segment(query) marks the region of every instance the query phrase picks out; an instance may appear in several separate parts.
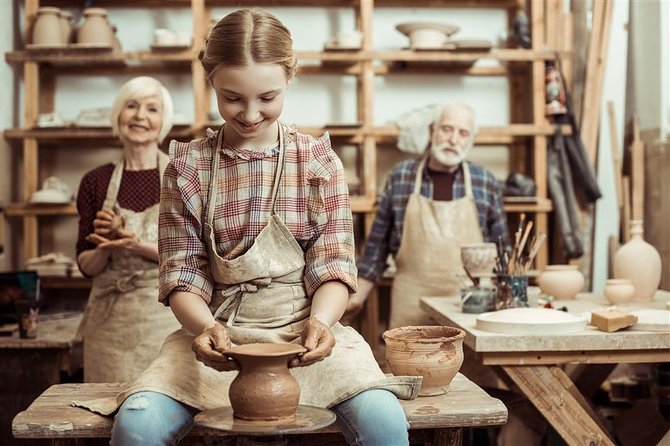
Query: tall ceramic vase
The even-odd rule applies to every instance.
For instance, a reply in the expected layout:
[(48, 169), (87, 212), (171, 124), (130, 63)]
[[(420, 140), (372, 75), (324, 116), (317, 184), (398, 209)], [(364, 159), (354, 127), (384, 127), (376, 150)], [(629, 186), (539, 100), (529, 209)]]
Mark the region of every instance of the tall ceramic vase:
[(299, 404), (300, 392), (299, 384), (289, 371), (288, 364), (291, 359), (307, 350), (298, 344), (285, 344), (257, 343), (237, 346), (225, 353), (236, 360), (240, 366), (240, 371), (231, 384), (229, 390), (229, 396), (234, 418), (255, 421), (287, 420), (294, 418)]
[(645, 302), (653, 300), (654, 295), (660, 283), (662, 267), (661, 258), (657, 250), (643, 239), (643, 220), (632, 220), (631, 225), (631, 239), (617, 250), (614, 259), (613, 274), (616, 279), (631, 279), (635, 290), (632, 301)]

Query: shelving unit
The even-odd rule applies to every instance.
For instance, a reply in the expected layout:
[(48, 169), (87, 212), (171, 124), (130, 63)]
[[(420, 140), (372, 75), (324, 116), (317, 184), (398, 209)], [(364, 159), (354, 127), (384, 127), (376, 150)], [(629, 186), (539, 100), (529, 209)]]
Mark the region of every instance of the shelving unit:
[[(553, 206), (547, 196), (546, 173), (546, 138), (555, 132), (544, 116), (544, 63), (556, 57), (556, 51), (545, 48), (544, 2), (531, 2), (532, 49), (495, 49), (485, 52), (412, 51), (408, 50), (382, 51), (372, 49), (373, 14), (375, 8), (408, 7), (405, 0), (263, 0), (253, 2), (253, 6), (266, 7), (302, 6), (353, 8), (356, 26), (363, 34), (362, 49), (353, 52), (305, 51), (298, 53), (301, 72), (308, 75), (335, 74), (355, 76), (357, 97), (356, 120), (360, 125), (328, 128), (298, 127), (302, 131), (317, 136), (328, 130), (335, 144), (354, 144), (359, 150), (357, 171), (361, 181), (357, 193), (352, 198), (352, 211), (362, 214), (365, 231), (369, 229), (374, 216), (377, 178), (387, 172), (377, 172), (377, 147), (396, 144), (398, 128), (374, 125), (375, 92), (373, 85), (375, 77), (391, 74), (433, 73), (460, 76), (506, 76), (510, 81), (510, 96), (524, 99), (511, 101), (511, 124), (501, 127), (482, 127), (476, 141), (476, 145), (507, 145), (513, 153), (512, 160), (515, 170), (524, 171), (536, 180), (537, 196), (533, 202), (505, 201), (505, 210), (510, 213), (533, 213), (536, 231), (548, 232), (547, 216)], [(32, 206), (26, 203), (41, 182), (40, 147), (56, 148), (63, 144), (78, 146), (102, 142), (118, 146), (109, 129), (85, 128), (43, 129), (35, 127), (39, 113), (54, 111), (55, 77), (59, 75), (132, 75), (160, 73), (167, 69), (192, 75), (194, 120), (191, 125), (174, 128), (171, 137), (183, 140), (202, 135), (209, 123), (210, 93), (203, 70), (196, 56), (203, 44), (211, 19), (211, 8), (239, 6), (239, 2), (231, 0), (109, 0), (96, 2), (96, 6), (111, 8), (189, 8), (193, 22), (193, 48), (176, 52), (158, 52), (98, 53), (19, 50), (5, 54), (6, 62), (23, 67), (23, 80), (25, 88), (23, 126), (5, 131), (5, 136), (22, 151), (23, 187), (23, 202), (9, 204), (4, 211), (8, 217), (21, 218), (23, 222), (23, 259), (44, 254), (40, 249), (40, 219), (76, 215), (75, 206)], [(518, 7), (526, 8), (525, 0), (415, 0), (411, 7), (494, 8), (506, 10), (510, 24)], [(25, 19), (29, 24), (40, 5), (40, 0), (24, 0)], [(58, 3), (59, 7), (81, 7), (80, 1), (43, 1), (43, 5)], [(502, 62), (499, 66), (473, 66), (474, 61), (490, 59)], [(540, 268), (547, 263), (547, 247), (537, 255), (536, 264)]]

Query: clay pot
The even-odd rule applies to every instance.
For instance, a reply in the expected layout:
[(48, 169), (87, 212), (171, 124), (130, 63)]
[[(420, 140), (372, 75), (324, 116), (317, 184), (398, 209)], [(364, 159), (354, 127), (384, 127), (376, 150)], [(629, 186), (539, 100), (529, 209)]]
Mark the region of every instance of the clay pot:
[(422, 376), (423, 378), (419, 396), (428, 396), (444, 394), (463, 363), (463, 340), (466, 332), (458, 328), (443, 326), (408, 326), (388, 330), (382, 334), (386, 344), (386, 360), (393, 374), (400, 376)]
[(56, 7), (42, 7), (38, 9), (32, 32), (32, 43), (39, 45), (59, 45), (64, 43), (61, 36), (61, 26), (59, 17), (60, 9)]
[(237, 346), (225, 353), (237, 361), (241, 369), (231, 384), (229, 390), (229, 397), (233, 411), (234, 418), (255, 421), (267, 421), (291, 419), (295, 416), (300, 397), (300, 388), (298, 383), (290, 372), (288, 366), (289, 361), (307, 350), (302, 345), (293, 344), (254, 343)]
[(652, 301), (660, 283), (662, 265), (660, 256), (656, 248), (643, 240), (643, 220), (632, 220), (631, 225), (631, 239), (617, 250), (613, 262), (613, 277), (619, 279), (627, 279), (631, 280), (635, 289), (632, 301), (643, 302)]
[(103, 8), (88, 8), (83, 11), (84, 18), (84, 22), (79, 28), (77, 32), (77, 43), (82, 44), (109, 46), (113, 46), (113, 33), (107, 19), (107, 11)]
[(578, 269), (578, 265), (548, 265), (538, 278), (538, 284), (542, 293), (552, 296), (557, 299), (573, 299), (582, 289), (585, 282), (583, 274)]
[(491, 275), (495, 264), (497, 252), (495, 243), (475, 243), (463, 244), (460, 248), (461, 258), (464, 268), (474, 277), (479, 277), (483, 275)]
[(631, 280), (627, 279), (611, 279), (606, 281), (606, 283), (603, 292), (608, 301), (613, 304), (619, 304), (631, 301), (635, 293), (635, 289)]
[(72, 14), (67, 11), (60, 11), (59, 16), (59, 20), (61, 32), (61, 41), (66, 44), (71, 42), (72, 38), (73, 29), (72, 24)]

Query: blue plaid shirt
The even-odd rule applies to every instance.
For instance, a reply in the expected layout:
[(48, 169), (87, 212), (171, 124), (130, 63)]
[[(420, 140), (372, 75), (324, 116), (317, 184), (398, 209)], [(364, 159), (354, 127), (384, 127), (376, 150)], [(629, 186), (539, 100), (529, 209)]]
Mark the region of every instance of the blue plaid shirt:
[[(389, 253), (395, 256), (398, 252), (403, 231), (406, 205), (412, 192), (420, 159), (411, 159), (397, 164), (389, 175), (384, 190), (379, 198), (375, 220), (365, 246), (364, 256), (358, 263), (358, 275), (375, 283), (387, 267), (386, 262)], [(497, 242), (501, 235), (505, 246), (509, 246), (509, 234), (502, 201), (502, 184), (487, 169), (468, 162), (473, 193), (478, 213), (479, 223), (485, 241)], [(463, 198), (465, 194), (465, 188), (462, 164), (456, 172), (453, 187), (453, 199)], [(433, 182), (424, 168), (421, 187), (421, 195), (429, 198), (433, 198)]]

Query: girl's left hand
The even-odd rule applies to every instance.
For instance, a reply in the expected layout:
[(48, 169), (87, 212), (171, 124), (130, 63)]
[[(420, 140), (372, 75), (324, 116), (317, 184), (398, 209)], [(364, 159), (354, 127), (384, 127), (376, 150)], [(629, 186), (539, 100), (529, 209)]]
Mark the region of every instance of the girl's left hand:
[(135, 235), (135, 234), (127, 230), (124, 230), (124, 236), (120, 238), (112, 240), (95, 233), (91, 234), (85, 238), (86, 240), (96, 245), (97, 249), (110, 250), (126, 250), (130, 252), (135, 252), (139, 244), (139, 240)]
[(332, 350), (336, 343), (335, 338), (329, 326), (325, 324), (315, 317), (310, 317), (303, 329), (302, 334), (303, 345), (308, 351), (297, 358), (293, 358), (288, 366), (292, 367), (307, 366), (320, 361), (331, 355)]

